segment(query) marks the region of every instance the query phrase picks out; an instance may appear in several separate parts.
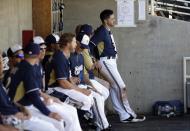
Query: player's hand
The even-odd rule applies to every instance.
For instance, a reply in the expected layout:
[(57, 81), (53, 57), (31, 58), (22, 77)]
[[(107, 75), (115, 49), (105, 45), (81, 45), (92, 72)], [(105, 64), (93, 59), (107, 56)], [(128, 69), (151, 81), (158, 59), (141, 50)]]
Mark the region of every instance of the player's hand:
[(49, 114), (49, 118), (50, 117), (54, 119), (60, 121), (64, 119), (57, 113), (53, 112), (52, 112)]
[(53, 104), (54, 100), (50, 97), (48, 97), (44, 99), (44, 101), (45, 105), (49, 105)]
[(77, 85), (80, 84), (80, 80), (81, 81), (78, 77), (71, 77), (70, 79), (72, 84), (73, 84)]
[(19, 108), (21, 112), (22, 114), (23, 112), (23, 115), (27, 118), (25, 119), (30, 119), (32, 117), (30, 112), (27, 108), (23, 106), (18, 103), (15, 102), (14, 104), (18, 107), (19, 107)]
[(32, 117), (32, 116), (29, 110), (24, 107), (23, 106), (22, 111), (28, 120), (29, 119)]
[(23, 114), (25, 113), (19, 112), (14, 115), (17, 119), (22, 120), (28, 120), (28, 117), (25, 115)]
[(88, 97), (91, 93), (91, 91), (87, 89), (81, 89), (83, 94), (87, 95)]
[(0, 125), (0, 131), (19, 131), (19, 129), (14, 128), (14, 127), (2, 125)]
[(103, 69), (102, 68), (101, 63), (100, 65), (99, 61), (98, 61), (94, 63), (95, 68), (99, 70)]
[(124, 88), (121, 90), (122, 96), (122, 97), (124, 100), (127, 99), (127, 90), (128, 89)]
[(62, 104), (62, 101), (60, 99), (53, 97), (52, 98), (55, 103)]

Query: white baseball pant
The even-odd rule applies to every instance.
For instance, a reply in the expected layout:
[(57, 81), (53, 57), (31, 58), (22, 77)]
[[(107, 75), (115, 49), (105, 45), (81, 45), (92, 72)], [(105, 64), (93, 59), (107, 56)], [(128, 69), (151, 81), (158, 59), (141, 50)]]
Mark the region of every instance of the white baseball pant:
[(132, 110), (130, 106), (127, 98), (123, 99), (123, 93), (122, 91), (126, 86), (118, 70), (117, 65), (116, 59), (108, 59), (105, 57), (101, 58), (100, 59), (100, 63), (102, 67), (101, 71), (103, 71), (112, 82), (109, 84), (111, 85), (110, 92), (111, 97), (113, 105), (113, 107), (119, 115), (120, 116), (120, 120), (124, 120), (130, 117), (131, 114), (134, 117), (136, 117), (136, 115), (134, 111)]
[(28, 120), (24, 120), (22, 124), (22, 128), (33, 131), (59, 131), (51, 122), (43, 120), (37, 117), (33, 116)]
[[(93, 99), (94, 103), (93, 108), (93, 112), (96, 114), (94, 114), (96, 117), (96, 121), (98, 125), (100, 128), (101, 129), (106, 129), (109, 125), (107, 118), (105, 114), (105, 100), (104, 96), (97, 93), (93, 91), (92, 91), (91, 95), (92, 93), (91, 98)], [(77, 85), (81, 88), (85, 88), (85, 89), (89, 86), (85, 85)], [(107, 93), (106, 96), (107, 98)], [(96, 84), (97, 86), (97, 83)]]
[(101, 93), (104, 98), (105, 101), (109, 96), (109, 90), (100, 83), (94, 79), (90, 79), (91, 82), (94, 87), (95, 89), (96, 87), (96, 90), (100, 93)]
[(27, 109), (31, 112), (32, 116), (34, 116), (40, 119), (48, 122), (53, 124), (55, 128), (59, 131), (65, 131), (64, 125), (64, 121), (58, 121), (54, 119), (47, 116), (46, 116), (39, 111), (39, 110), (32, 105), (30, 106), (26, 106)]
[(53, 104), (47, 106), (50, 111), (55, 112), (59, 114), (63, 117), (63, 119), (65, 122), (65, 131), (82, 131), (79, 120), (76, 108), (72, 106), (65, 103), (59, 104), (60, 103), (55, 103), (56, 102), (52, 103)]
[(87, 96), (82, 93), (72, 89), (64, 89), (60, 87), (55, 87), (54, 89), (59, 92), (63, 93), (73, 99), (78, 101), (79, 102), (83, 103), (83, 105), (81, 109), (85, 111), (90, 111), (91, 108), (94, 103), (93, 101), (93, 97), (90, 95), (91, 96)]

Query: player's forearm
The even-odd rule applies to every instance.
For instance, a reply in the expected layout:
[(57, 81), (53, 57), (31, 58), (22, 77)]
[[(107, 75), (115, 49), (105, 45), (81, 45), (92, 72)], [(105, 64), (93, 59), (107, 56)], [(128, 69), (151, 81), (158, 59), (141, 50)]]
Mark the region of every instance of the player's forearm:
[(70, 81), (66, 80), (58, 80), (58, 82), (61, 88), (66, 89), (75, 89), (76, 87), (76, 85), (72, 84)]
[(50, 111), (45, 105), (40, 98), (40, 94), (36, 92), (31, 92), (33, 93), (28, 94), (28, 98), (30, 99), (32, 104), (45, 115), (48, 116), (51, 112)]
[(90, 85), (92, 88), (93, 86), (93, 85), (91, 81), (90, 80), (88, 75), (84, 75), (84, 80), (85, 84)]
[(73, 84), (67, 80), (60, 80), (59, 83), (61, 88), (66, 89), (70, 89), (71, 90), (72, 89), (77, 91), (83, 93), (83, 90), (81, 89), (77, 86)]

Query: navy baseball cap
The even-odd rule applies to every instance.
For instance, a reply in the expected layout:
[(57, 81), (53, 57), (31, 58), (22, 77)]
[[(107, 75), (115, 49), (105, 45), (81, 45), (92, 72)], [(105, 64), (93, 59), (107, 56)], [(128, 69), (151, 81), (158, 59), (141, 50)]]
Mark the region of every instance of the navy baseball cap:
[(80, 29), (80, 33), (83, 33), (89, 36), (93, 33), (93, 29), (91, 25), (85, 24), (83, 25), (82, 25)]
[(56, 34), (51, 34), (46, 37), (45, 41), (47, 45), (52, 44), (58, 44), (60, 39), (60, 37)]
[(40, 53), (40, 46), (38, 44), (32, 43), (30, 43), (25, 47), (24, 52), (24, 53), (30, 56), (37, 55), (41, 54)]

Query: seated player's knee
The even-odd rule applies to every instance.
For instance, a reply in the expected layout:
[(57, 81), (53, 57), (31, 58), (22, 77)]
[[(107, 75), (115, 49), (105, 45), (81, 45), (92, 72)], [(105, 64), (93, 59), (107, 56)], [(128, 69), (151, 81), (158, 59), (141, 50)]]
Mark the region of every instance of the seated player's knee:
[(89, 96), (85, 98), (83, 102), (83, 108), (81, 109), (85, 110), (88, 110), (92, 107), (93, 103), (93, 101), (90, 96)]

